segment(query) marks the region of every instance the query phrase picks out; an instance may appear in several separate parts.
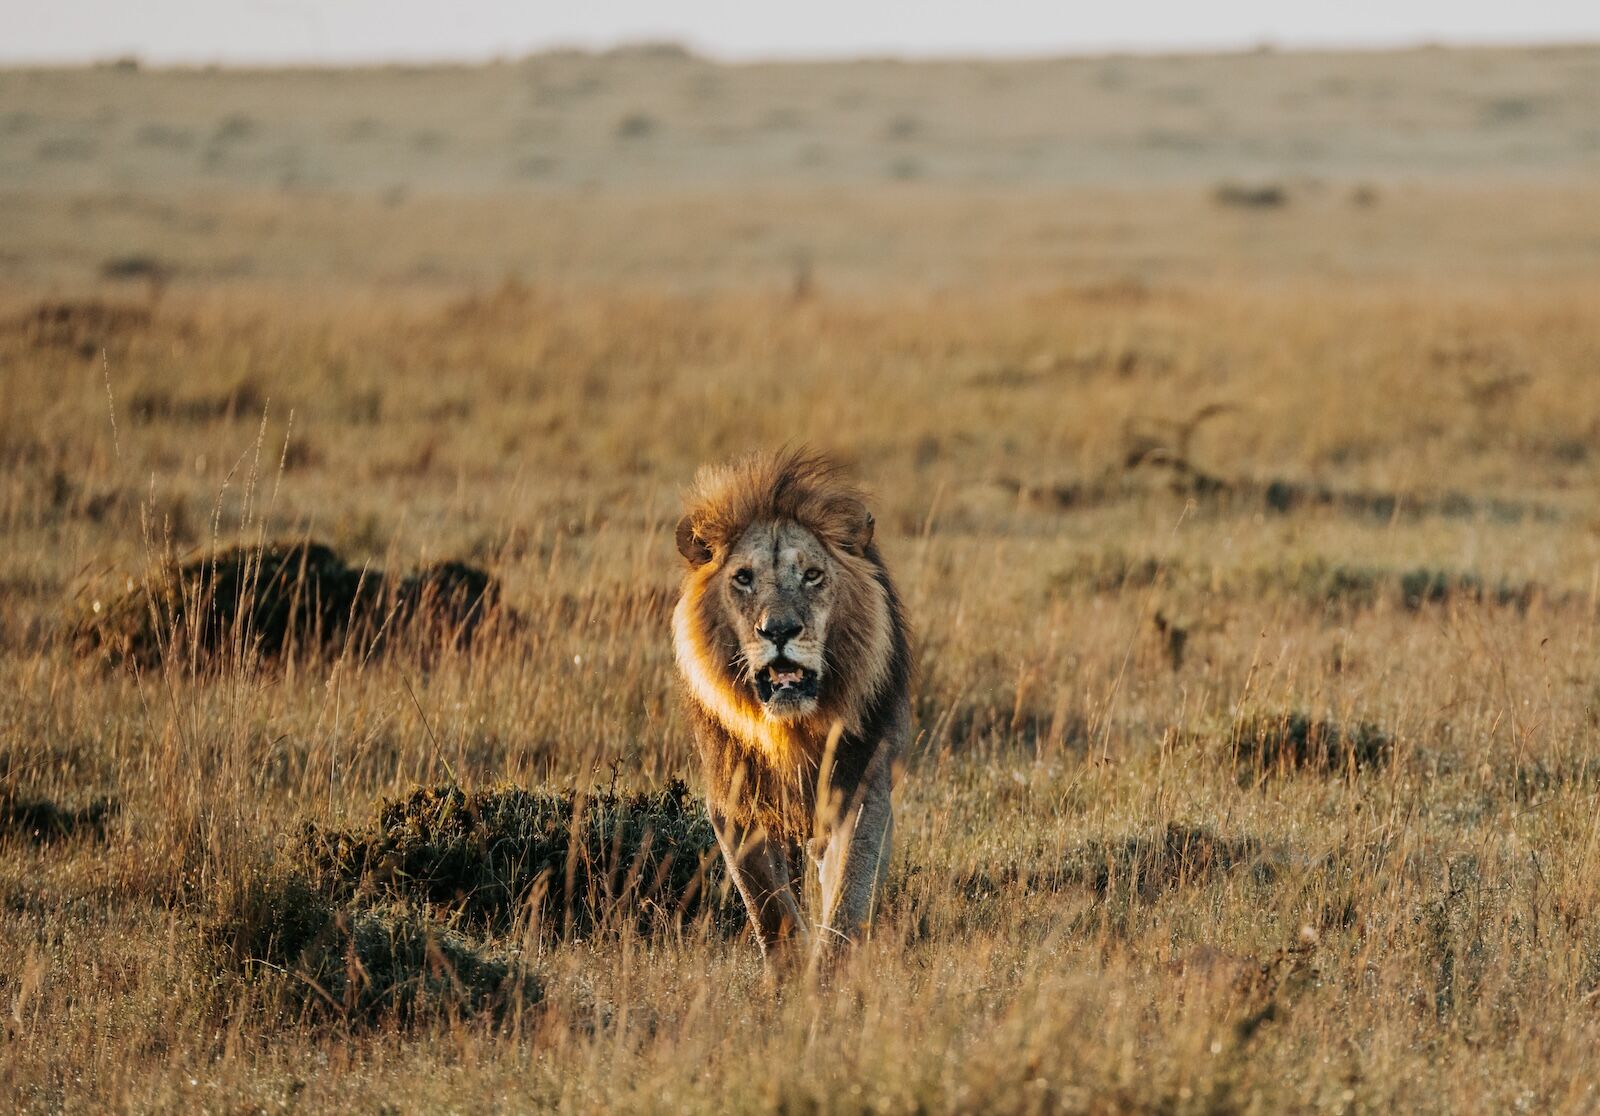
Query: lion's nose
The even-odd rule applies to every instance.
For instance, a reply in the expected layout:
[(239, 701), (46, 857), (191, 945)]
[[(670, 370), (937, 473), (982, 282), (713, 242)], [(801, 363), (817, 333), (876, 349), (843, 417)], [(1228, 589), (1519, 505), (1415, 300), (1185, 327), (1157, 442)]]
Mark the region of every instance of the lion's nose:
[(794, 619), (774, 620), (769, 618), (757, 625), (757, 633), (780, 649), (784, 643), (800, 635), (803, 630), (803, 624)]

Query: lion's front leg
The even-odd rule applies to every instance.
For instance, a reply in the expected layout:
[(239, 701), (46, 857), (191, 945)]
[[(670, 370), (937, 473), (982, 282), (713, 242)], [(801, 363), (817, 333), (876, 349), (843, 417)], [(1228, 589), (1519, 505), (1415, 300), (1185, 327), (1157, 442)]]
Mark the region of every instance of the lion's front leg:
[(822, 905), (817, 947), (824, 951), (835, 945), (855, 940), (870, 923), (888, 870), (892, 841), (891, 779), (886, 765), (868, 773), (854, 802), (845, 802), (821, 839), (812, 843), (813, 853), (818, 863)]
[(798, 937), (803, 945), (807, 930), (795, 890), (788, 852), (783, 842), (768, 835), (764, 828), (739, 825), (714, 808), (710, 812), (714, 830), (734, 883), (744, 901), (765, 956), (772, 958)]

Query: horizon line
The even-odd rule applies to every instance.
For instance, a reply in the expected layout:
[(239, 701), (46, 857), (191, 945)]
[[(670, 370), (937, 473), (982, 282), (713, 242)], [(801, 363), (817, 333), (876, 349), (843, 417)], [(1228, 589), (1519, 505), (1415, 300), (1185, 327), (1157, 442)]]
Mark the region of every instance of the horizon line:
[(127, 67), (155, 70), (313, 70), (413, 68), (465, 68), (523, 63), (543, 57), (582, 56), (597, 58), (672, 57), (724, 66), (890, 63), (996, 64), (1128, 58), (1193, 58), (1283, 54), (1395, 54), (1425, 51), (1563, 50), (1600, 48), (1600, 32), (1583, 32), (1569, 36), (1379, 36), (1347, 39), (1314, 37), (1283, 39), (1267, 36), (1210, 42), (1168, 43), (1115, 41), (1054, 47), (930, 48), (877, 49), (870, 45), (846, 50), (743, 51), (714, 49), (685, 38), (665, 36), (623, 37), (607, 43), (571, 41), (534, 45), (525, 49), (430, 53), (425, 51), (378, 54), (335, 52), (213, 54), (145, 52), (134, 49), (73, 55), (0, 55), (0, 71), (87, 69)]

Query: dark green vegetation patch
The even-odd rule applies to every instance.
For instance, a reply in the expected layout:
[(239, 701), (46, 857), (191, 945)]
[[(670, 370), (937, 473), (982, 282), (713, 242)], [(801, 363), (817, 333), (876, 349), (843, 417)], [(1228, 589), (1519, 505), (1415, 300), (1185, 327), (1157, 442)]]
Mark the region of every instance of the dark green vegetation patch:
[(216, 662), (344, 649), (364, 655), (403, 635), (421, 642), (468, 645), (482, 624), (501, 615), (499, 583), (482, 570), (457, 562), (438, 563), (402, 577), (347, 564), (334, 550), (317, 542), (305, 541), (219, 549), (153, 571), (147, 582), (101, 605), (77, 626), (75, 643), (81, 654), (102, 654), (111, 661), (150, 666), (163, 662), (199, 668)]
[(1496, 607), (1526, 611), (1538, 600), (1560, 605), (1569, 598), (1533, 582), (1489, 581), (1474, 572), (1428, 567), (1397, 569), (1337, 563), (1321, 557), (1284, 561), (1255, 568), (1228, 569), (1178, 557), (1135, 556), (1116, 548), (1080, 555), (1049, 578), (1048, 591), (1053, 594), (1086, 593), (1105, 595), (1144, 591), (1160, 586), (1191, 593), (1234, 595), (1282, 595), (1336, 612), (1351, 612), (1385, 605), (1412, 612), (1451, 605)]
[(329, 1019), (359, 1027), (387, 1023), (406, 1027), (431, 1017), (488, 1017), (500, 1022), (524, 1006), (536, 1005), (542, 994), (538, 980), (512, 952), (496, 950), (401, 905), (389, 907), (338, 903), (299, 875), (290, 872), (257, 876), (232, 893), (205, 929), (204, 944), (224, 978), (219, 990), (231, 1001), (237, 980), (253, 983), (268, 1008), (292, 1020)]
[(672, 932), (693, 920), (721, 935), (744, 926), (743, 905), (725, 884), (722, 864), (708, 816), (680, 780), (656, 793), (527, 790), (507, 785), (471, 791), (452, 784), (418, 788), (406, 797), (382, 802), (369, 823), (351, 830), (308, 825), (283, 860), (226, 892), (204, 930), (208, 955), (230, 1004), (241, 982), (287, 1017), (322, 1017), (357, 1025), (468, 1015), (499, 1020), (540, 998), (538, 981), (502, 943), (526, 940), (531, 929), (551, 940), (633, 930), (642, 933)]
[(1512, 584), (1503, 581), (1495, 585), (1489, 585), (1476, 575), (1455, 573), (1425, 568), (1417, 568), (1405, 572), (1400, 579), (1400, 596), (1403, 606), (1414, 611), (1426, 605), (1462, 601), (1510, 606), (1525, 610), (1539, 592), (1538, 587), (1530, 583)]
[(535, 918), (546, 933), (579, 936), (631, 926), (647, 933), (703, 917), (728, 930), (742, 925), (743, 915), (736, 898), (724, 902), (722, 864), (708, 815), (681, 780), (658, 792), (624, 795), (608, 789), (581, 796), (577, 791), (528, 790), (506, 785), (468, 792), (452, 784), (416, 789), (406, 798), (385, 802), (369, 825), (350, 831), (307, 826), (299, 851), (308, 871), (332, 894), (422, 903), (448, 911), (463, 924), (500, 932), (521, 918)]
[(44, 844), (73, 837), (86, 836), (98, 839), (104, 837), (107, 825), (116, 811), (114, 803), (107, 799), (99, 799), (80, 807), (68, 807), (47, 799), (22, 795), (15, 787), (0, 782), (0, 843), (15, 838), (35, 844)]
[(92, 299), (83, 301), (50, 300), (40, 303), (31, 310), (0, 325), (0, 330), (22, 336), (33, 348), (70, 350), (87, 359), (99, 356), (109, 347), (116, 347), (129, 336), (145, 332), (151, 325), (153, 312), (146, 306), (124, 303), (110, 303)]
[(1235, 763), (1246, 773), (1262, 777), (1299, 771), (1327, 773), (1353, 773), (1358, 770), (1387, 765), (1393, 753), (1393, 738), (1378, 727), (1362, 721), (1343, 724), (1311, 717), (1301, 710), (1287, 713), (1250, 715), (1239, 718), (1232, 727), (1229, 742)]

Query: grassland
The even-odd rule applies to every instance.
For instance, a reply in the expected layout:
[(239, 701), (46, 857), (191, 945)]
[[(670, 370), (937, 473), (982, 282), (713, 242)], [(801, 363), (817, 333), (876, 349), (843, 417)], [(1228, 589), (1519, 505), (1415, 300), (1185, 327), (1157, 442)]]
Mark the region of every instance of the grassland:
[[(1600, 1017), (1600, 713), (1595, 626), (1600, 616), (1600, 203), (1586, 102), (1600, 54), (1578, 50), (926, 66), (721, 68), (679, 56), (561, 57), (477, 70), (276, 75), (88, 71), (0, 74), (8, 135), (0, 186), (0, 1088), (15, 1111), (1591, 1112)], [(591, 891), (565, 924), (418, 892), (378, 858), (350, 888), (383, 904), (349, 911), (319, 985), (363, 980), (347, 963), (361, 934), (387, 936), (394, 969), (443, 1005), (325, 1011), (295, 965), (233, 967), (218, 943), (269, 882), (301, 870), (306, 834), (372, 833), (377, 805), (423, 786), (648, 792), (693, 773), (665, 632), (677, 490), (702, 460), (802, 440), (846, 456), (875, 494), (881, 535), (918, 629), (917, 741), (899, 795), (898, 848), (885, 915), (827, 993), (775, 985), (717, 912), (636, 920)], [(358, 567), (404, 570), (456, 558), (494, 573), (516, 618), (462, 648), (420, 638), (268, 661), (238, 652), (201, 671), (181, 638), (138, 670), (76, 654), (74, 634), (171, 552), (310, 535)], [(777, 156), (723, 118), (778, 143), (840, 145), (817, 165)], [(267, 154), (289, 152), (324, 178), (282, 180)]]

